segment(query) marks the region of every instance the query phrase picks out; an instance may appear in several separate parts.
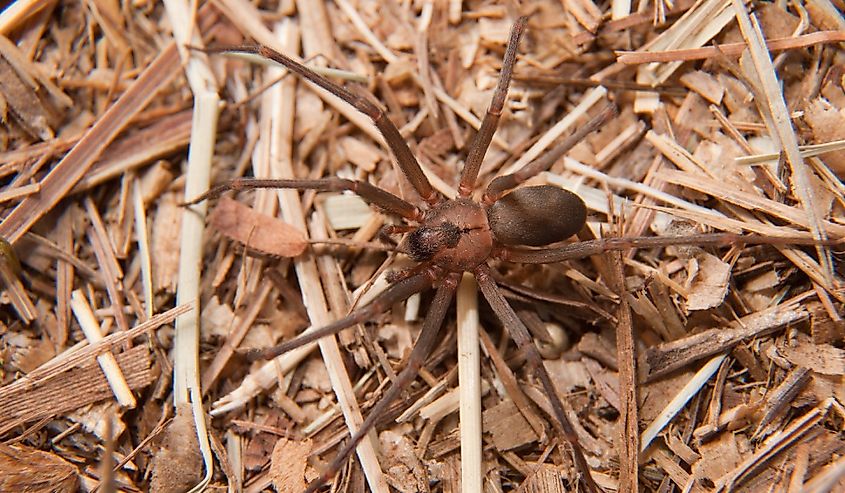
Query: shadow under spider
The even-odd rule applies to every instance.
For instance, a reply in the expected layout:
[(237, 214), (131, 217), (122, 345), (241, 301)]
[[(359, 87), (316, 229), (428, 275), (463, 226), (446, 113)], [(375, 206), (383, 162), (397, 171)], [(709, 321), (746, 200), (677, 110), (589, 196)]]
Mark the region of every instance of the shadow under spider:
[(187, 203), (196, 203), (236, 189), (279, 188), (322, 191), (353, 191), (370, 204), (405, 220), (406, 225), (395, 228), (392, 232), (410, 232), (402, 248), (419, 265), (395, 275), (393, 284), (369, 303), (330, 324), (251, 356), (268, 359), (368, 320), (414, 294), (433, 287), (437, 290), (407, 363), (394, 382), (322, 474), (305, 491), (314, 492), (334, 476), (376, 422), (416, 376), (438, 340), (438, 335), (463, 271), (473, 273), (486, 300), (526, 358), (550, 400), (563, 437), (569, 443), (581, 481), (588, 491), (599, 492), (573, 428), (528, 330), (498, 288), (488, 261), (495, 259), (523, 263), (552, 263), (618, 250), (686, 244), (705, 245), (727, 245), (733, 243), (787, 243), (782, 239), (751, 235), (719, 233), (672, 237), (607, 238), (554, 246), (578, 232), (586, 223), (586, 207), (578, 195), (551, 185), (516, 188), (539, 173), (547, 170), (576, 144), (615, 115), (615, 106), (609, 105), (545, 155), (512, 174), (494, 178), (478, 203), (471, 199), (481, 164), (497, 126), (507, 95), (519, 41), (528, 21), (524, 16), (516, 21), (511, 31), (499, 79), (489, 108), (471, 145), (459, 180), (459, 198), (448, 200), (435, 191), (395, 125), (387, 117), (384, 110), (366, 98), (341, 87), (286, 56), (262, 45), (212, 49), (206, 51), (257, 55), (279, 63), (292, 72), (338, 96), (371, 119), (385, 139), (404, 175), (425, 203), (419, 207), (365, 181), (338, 178), (308, 179), (238, 179), (219, 185)]

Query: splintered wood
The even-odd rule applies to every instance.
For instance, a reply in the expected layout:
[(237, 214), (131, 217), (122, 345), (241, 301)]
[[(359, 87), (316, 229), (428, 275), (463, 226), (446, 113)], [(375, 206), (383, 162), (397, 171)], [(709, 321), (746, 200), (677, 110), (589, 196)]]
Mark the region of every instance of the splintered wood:
[[(264, 44), (299, 59), (382, 107), (409, 143), (434, 189), (453, 198), (464, 161), (494, 92), (510, 27), (519, 15), (530, 16), (505, 110), (479, 173), (482, 186), (541, 157), (611, 100), (619, 114), (529, 183), (557, 185), (580, 194), (590, 211), (580, 239), (732, 232), (736, 241), (642, 249), (542, 265), (494, 262), (496, 280), (535, 339), (599, 487), (619, 492), (845, 491), (845, 329), (841, 253), (845, 231), (845, 4), (840, 0), (812, 0), (805, 3), (711, 0), (643, 3), (545, 0), (500, 4), (478, 1), (199, 2), (130, 3), (17, 1), (0, 13), (0, 282), (0, 491), (184, 491), (206, 483), (215, 490), (300, 492), (321, 473), (402, 370), (433, 296), (414, 296), (321, 344), (326, 362), (311, 344), (266, 363), (243, 357), (347, 314), (413, 266), (381, 229), (395, 220), (349, 192), (246, 190), (210, 202), (206, 233), (183, 239), (182, 229), (204, 206), (184, 208), (188, 161), (212, 163), (212, 182), (241, 177), (362, 180), (421, 205), (373, 122), (334, 96), (279, 69), (200, 51), (203, 46)], [(337, 491), (452, 491), (483, 484), (485, 491), (555, 492), (576, 490), (579, 476), (544, 389), (487, 305), (473, 310), (480, 343), (457, 352), (456, 326), (465, 308), (448, 313), (439, 344), (408, 390), (383, 414), (350, 463), (329, 480)], [(479, 402), (458, 387), (458, 360), (469, 350), (481, 353)], [(186, 244), (199, 254), (186, 262), (201, 270), (197, 302), (176, 306)], [(202, 321), (198, 341), (174, 348), (174, 318), (188, 314)], [(458, 408), (480, 410), (482, 436), (462, 440)], [(171, 397), (191, 381), (203, 383), (186, 404), (174, 409)], [(471, 467), (461, 467), (462, 445), (477, 448)], [(748, 232), (770, 239), (767, 245), (748, 245)]]

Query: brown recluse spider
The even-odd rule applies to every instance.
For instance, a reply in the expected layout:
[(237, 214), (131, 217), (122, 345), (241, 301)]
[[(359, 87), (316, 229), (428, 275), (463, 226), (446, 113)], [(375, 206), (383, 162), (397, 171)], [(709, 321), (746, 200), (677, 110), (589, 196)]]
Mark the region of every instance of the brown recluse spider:
[(189, 203), (195, 203), (234, 190), (269, 188), (326, 191), (353, 191), (370, 204), (405, 220), (407, 225), (394, 231), (410, 231), (402, 249), (420, 265), (395, 275), (393, 284), (370, 302), (331, 324), (259, 353), (258, 357), (271, 358), (356, 324), (369, 320), (412, 295), (433, 287), (436, 292), (406, 366), (383, 396), (373, 407), (360, 428), (343, 447), (318, 479), (311, 483), (306, 491), (311, 493), (331, 479), (389, 406), (415, 378), (438, 340), (438, 334), (463, 271), (473, 273), (485, 298), (525, 357), (549, 398), (563, 436), (570, 445), (581, 480), (589, 491), (600, 491), (593, 479), (572, 425), (527, 328), (507, 301), (493, 279), (488, 261), (494, 259), (523, 263), (550, 263), (635, 247), (660, 247), (679, 244), (722, 245), (733, 243), (772, 243), (778, 240), (759, 236), (719, 233), (673, 237), (611, 238), (557, 245), (582, 229), (586, 220), (586, 207), (578, 195), (549, 185), (517, 188), (528, 179), (548, 169), (576, 144), (607, 121), (616, 111), (609, 105), (545, 155), (512, 174), (498, 177), (490, 183), (479, 202), (471, 200), (480, 166), (496, 129), (507, 96), (519, 41), (526, 25), (524, 16), (512, 28), (499, 79), (488, 111), (470, 146), (459, 184), (459, 198), (446, 200), (434, 190), (398, 129), (379, 106), (315, 73), (288, 57), (262, 45), (206, 50), (212, 52), (230, 52), (257, 55), (277, 62), (299, 76), (333, 93), (370, 118), (384, 137), (402, 172), (426, 205), (419, 207), (365, 181), (338, 178), (308, 179), (236, 179), (213, 188)]

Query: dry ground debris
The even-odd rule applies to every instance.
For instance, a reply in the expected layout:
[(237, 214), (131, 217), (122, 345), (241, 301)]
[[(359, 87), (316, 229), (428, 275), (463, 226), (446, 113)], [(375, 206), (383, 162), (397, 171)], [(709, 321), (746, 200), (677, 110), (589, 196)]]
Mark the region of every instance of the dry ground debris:
[[(598, 484), (604, 491), (845, 491), (845, 338), (842, 242), (845, 232), (845, 21), (842, 0), (767, 3), (720, 0), (653, 2), (418, 0), (149, 2), (18, 0), (0, 15), (0, 491), (181, 491), (196, 485), (216, 491), (297, 491), (320, 473), (349, 435), (344, 415), (368, 412), (403, 365), (432, 296), (416, 296), (358, 327), (341, 332), (335, 358), (306, 349), (266, 362), (248, 362), (242, 350), (265, 348), (344, 314), (384, 287), (384, 273), (409, 265), (378, 232), (393, 220), (350, 194), (243, 192), (195, 209), (179, 206), (211, 184), (242, 176), (340, 177), (365, 180), (418, 202), (372, 123), (336, 98), (254, 61), (201, 53), (188, 47), (260, 43), (306, 60), (340, 83), (373, 93), (410, 144), (437, 191), (453, 195), (466, 152), (493, 93), (510, 27), (521, 14), (529, 17), (504, 115), (480, 171), (482, 183), (532, 162), (609, 101), (618, 105), (618, 115), (531, 183), (556, 185), (579, 193), (589, 208), (588, 226), (580, 236), (687, 236), (710, 232), (747, 233), (775, 239), (768, 245), (725, 244), (636, 249), (547, 265), (498, 264), (496, 279), (538, 343)], [(460, 394), (456, 327), (467, 313), (450, 311), (445, 336), (412, 386), (380, 421), (367, 446), (332, 481), (339, 491), (461, 491), (461, 485), (483, 484), (484, 491), (571, 491), (578, 479), (566, 444), (556, 431), (550, 402), (490, 309), (481, 302), (474, 351), (481, 354), (479, 402), (469, 404)], [(460, 406), (484, 409), (474, 457), (458, 420)], [(480, 471), (462, 471), (461, 462), (477, 461)]]

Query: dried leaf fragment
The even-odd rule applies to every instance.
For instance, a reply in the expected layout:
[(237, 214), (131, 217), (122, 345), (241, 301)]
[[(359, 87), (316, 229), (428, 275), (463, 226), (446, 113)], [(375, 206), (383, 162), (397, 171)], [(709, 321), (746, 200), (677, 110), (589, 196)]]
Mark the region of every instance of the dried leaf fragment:
[(687, 310), (705, 310), (721, 305), (727, 293), (729, 282), (731, 266), (712, 254), (705, 254), (697, 257), (697, 272), (692, 281), (688, 295), (686, 305)]
[(210, 224), (222, 234), (227, 237), (241, 243), (251, 249), (263, 253), (283, 257), (293, 257), (302, 253), (307, 245), (303, 234), (292, 226), (281, 220), (259, 212), (230, 198), (223, 197), (209, 216)]

